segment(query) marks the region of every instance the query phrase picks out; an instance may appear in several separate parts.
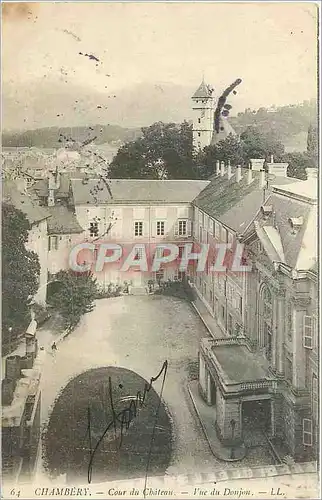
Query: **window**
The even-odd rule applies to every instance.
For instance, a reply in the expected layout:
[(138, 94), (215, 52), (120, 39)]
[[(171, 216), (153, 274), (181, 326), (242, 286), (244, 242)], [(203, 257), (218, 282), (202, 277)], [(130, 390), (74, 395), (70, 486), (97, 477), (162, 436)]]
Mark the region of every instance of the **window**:
[(142, 236), (143, 234), (143, 222), (135, 222), (134, 227), (134, 235), (137, 236)]
[(181, 271), (180, 272), (177, 268), (175, 271), (174, 278), (176, 280), (182, 281), (185, 276), (185, 272)]
[(310, 419), (303, 419), (303, 444), (306, 446), (312, 446), (312, 420)]
[(233, 241), (234, 237), (233, 233), (227, 231), (228, 235), (228, 243), (233, 244)]
[(179, 236), (186, 236), (187, 234), (187, 220), (179, 220), (178, 225), (178, 232)]
[(226, 243), (227, 243), (228, 237), (228, 233), (226, 229), (222, 227), (221, 230), (221, 242)]
[(164, 254), (164, 248), (162, 247), (158, 247), (156, 248), (156, 252), (155, 254), (158, 259), (162, 258)]
[(287, 308), (286, 321), (286, 325), (287, 335), (289, 340), (292, 340), (293, 334), (293, 310), (292, 303), (290, 302), (288, 302)]
[(208, 231), (212, 236), (213, 234), (213, 222), (209, 217), (208, 226)]
[(134, 261), (135, 260), (141, 260), (143, 257), (143, 250), (145, 249), (141, 248), (137, 248), (135, 251)]
[(308, 315), (304, 315), (303, 322), (303, 344), (305, 348), (312, 349), (313, 347), (313, 317)]
[(182, 259), (184, 251), (184, 246), (179, 246), (178, 248), (179, 250), (178, 256), (181, 260)]
[(242, 316), (243, 310), (243, 300), (242, 296), (239, 295), (238, 305), (239, 309), (239, 312)]
[(201, 123), (201, 119), (199, 117), (198, 119), (198, 123), (200, 124)]
[(292, 383), (293, 379), (293, 364), (290, 353), (285, 356), (285, 378), (288, 382)]
[(223, 321), (225, 317), (225, 308), (223, 305), (221, 308), (221, 317)]
[(54, 250), (58, 250), (58, 236), (49, 236), (48, 243), (48, 251)]
[(229, 314), (228, 317), (228, 323), (227, 328), (229, 336), (230, 335), (232, 335), (233, 331), (233, 319), (231, 314)]
[(271, 360), (272, 352), (272, 322), (273, 318), (272, 301), (272, 296), (270, 291), (266, 285), (262, 288), (261, 297), (261, 322), (262, 346), (265, 347), (265, 353), (268, 360)]
[(156, 281), (159, 282), (162, 280), (163, 280), (164, 276), (164, 270), (161, 268), (160, 270), (156, 272)]
[(91, 237), (97, 237), (98, 235), (98, 222), (96, 221), (92, 221), (94, 222), (90, 222), (89, 231)]
[(220, 225), (216, 222), (214, 222), (214, 235), (216, 239), (219, 239), (220, 237)]
[(198, 131), (198, 137), (202, 136), (201, 135), (200, 131), (199, 133)]
[(312, 390), (311, 388), (312, 396), (312, 416), (313, 418), (317, 423), (319, 415), (318, 406), (318, 394), (319, 396), (318, 388), (318, 380), (317, 376), (313, 373), (312, 380)]
[(157, 228), (156, 226), (157, 232), (157, 236), (163, 236), (165, 233), (165, 222), (163, 221), (157, 221)]

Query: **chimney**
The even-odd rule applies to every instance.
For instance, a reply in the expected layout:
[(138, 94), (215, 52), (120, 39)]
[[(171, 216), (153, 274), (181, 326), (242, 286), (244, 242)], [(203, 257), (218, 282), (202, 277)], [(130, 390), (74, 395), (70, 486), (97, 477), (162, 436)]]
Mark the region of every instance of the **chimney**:
[(232, 176), (231, 165), (230, 160), (228, 162), (227, 171), (228, 181)]
[(251, 184), (253, 180), (252, 174), (252, 170), (250, 167), (247, 172), (247, 184), (249, 185)]
[(254, 171), (261, 171), (264, 167), (265, 159), (250, 159), (251, 170), (252, 169)]
[(265, 170), (261, 170), (259, 173), (259, 185), (260, 189), (263, 189), (265, 187), (266, 183), (266, 174)]
[(237, 165), (236, 170), (236, 182), (238, 183), (240, 182), (242, 177), (241, 166), (239, 165)]
[(268, 169), (268, 173), (274, 175), (278, 177), (287, 177), (287, 169), (289, 164), (287, 163), (268, 163), (267, 165)]
[(310, 168), (306, 168), (307, 179), (317, 179), (318, 177), (318, 169), (314, 167), (308, 167)]
[(224, 176), (225, 174), (225, 163), (223, 162), (221, 162), (221, 176)]
[(218, 161), (216, 161), (215, 166), (215, 175), (219, 175), (220, 173), (220, 162)]
[(21, 357), (17, 355), (11, 355), (13, 356), (8, 356), (5, 361), (5, 378), (9, 380), (16, 381), (21, 377), (21, 364), (20, 366)]
[(7, 379), (3, 379), (2, 382), (1, 394), (2, 404), (4, 406), (10, 406), (13, 400), (13, 397), (16, 386), (16, 380)]

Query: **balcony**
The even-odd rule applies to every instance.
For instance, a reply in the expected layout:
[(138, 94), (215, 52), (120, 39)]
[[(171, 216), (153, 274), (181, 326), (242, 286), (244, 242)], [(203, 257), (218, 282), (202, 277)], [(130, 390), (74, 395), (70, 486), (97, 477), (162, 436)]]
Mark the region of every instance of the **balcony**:
[(259, 353), (251, 351), (247, 338), (241, 337), (230, 337), (228, 338), (213, 339), (205, 338), (201, 340), (201, 351), (206, 359), (209, 369), (220, 382), (226, 395), (253, 393), (274, 393), (277, 389), (277, 380), (272, 375), (266, 358)]

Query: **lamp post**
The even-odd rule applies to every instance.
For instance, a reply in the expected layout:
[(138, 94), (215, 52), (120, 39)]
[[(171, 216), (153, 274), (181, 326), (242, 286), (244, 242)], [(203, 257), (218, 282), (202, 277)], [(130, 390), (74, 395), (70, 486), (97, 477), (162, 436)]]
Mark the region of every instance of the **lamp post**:
[(234, 446), (233, 444), (234, 440), (235, 428), (236, 422), (233, 418), (230, 422), (232, 434), (232, 438), (231, 436), (232, 442), (231, 453), (230, 457), (231, 459), (235, 459), (235, 455)]

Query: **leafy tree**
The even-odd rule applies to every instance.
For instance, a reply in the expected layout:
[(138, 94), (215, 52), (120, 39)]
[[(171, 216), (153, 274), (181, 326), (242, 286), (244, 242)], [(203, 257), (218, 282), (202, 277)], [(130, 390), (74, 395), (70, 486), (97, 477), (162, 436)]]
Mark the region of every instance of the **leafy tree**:
[(306, 180), (307, 176), (306, 172), (306, 168), (312, 167), (312, 161), (307, 153), (295, 152), (291, 153), (284, 154), (283, 160), (289, 164), (287, 171), (287, 176), (303, 180)]
[(243, 153), (242, 155), (246, 164), (250, 159), (255, 158), (264, 158), (269, 161), (270, 156), (273, 155), (275, 160), (280, 161), (284, 153), (284, 147), (282, 143), (271, 133), (267, 134), (262, 133), (255, 127), (247, 127), (246, 130), (241, 133), (240, 138)]
[(231, 133), (227, 138), (219, 142), (215, 145), (205, 147), (196, 157), (196, 164), (199, 165), (198, 172), (200, 178), (209, 178), (214, 173), (216, 161), (222, 161), (226, 162), (230, 161), (232, 166), (244, 163), (242, 145), (238, 138)]
[(62, 270), (57, 273), (52, 283), (48, 285), (48, 293), (47, 302), (51, 305), (60, 313), (65, 320), (67, 327), (72, 328), (76, 326), (83, 315), (93, 310), (94, 307), (93, 303), (97, 295), (97, 285), (96, 280), (90, 272), (77, 273), (70, 269), (68, 270)]
[(193, 159), (192, 142), (192, 125), (187, 122), (180, 124), (157, 122), (150, 126), (142, 128), (142, 137), (130, 143), (127, 143), (121, 147), (111, 163), (109, 174), (111, 178), (136, 178), (159, 179), (173, 179), (194, 178), (196, 175)]
[(3, 342), (11, 341), (19, 334), (23, 332), (28, 325), (31, 319), (30, 314), (30, 299), (37, 291), (39, 284), (40, 267), (38, 257), (36, 253), (26, 249), (26, 244), (28, 240), (28, 233), (30, 225), (25, 215), (10, 204), (4, 203), (2, 207), (2, 320), (3, 333), (2, 338)]
[(311, 124), (308, 129), (307, 144), (307, 155), (311, 160), (313, 168), (318, 166), (318, 130), (317, 126), (314, 126)]

